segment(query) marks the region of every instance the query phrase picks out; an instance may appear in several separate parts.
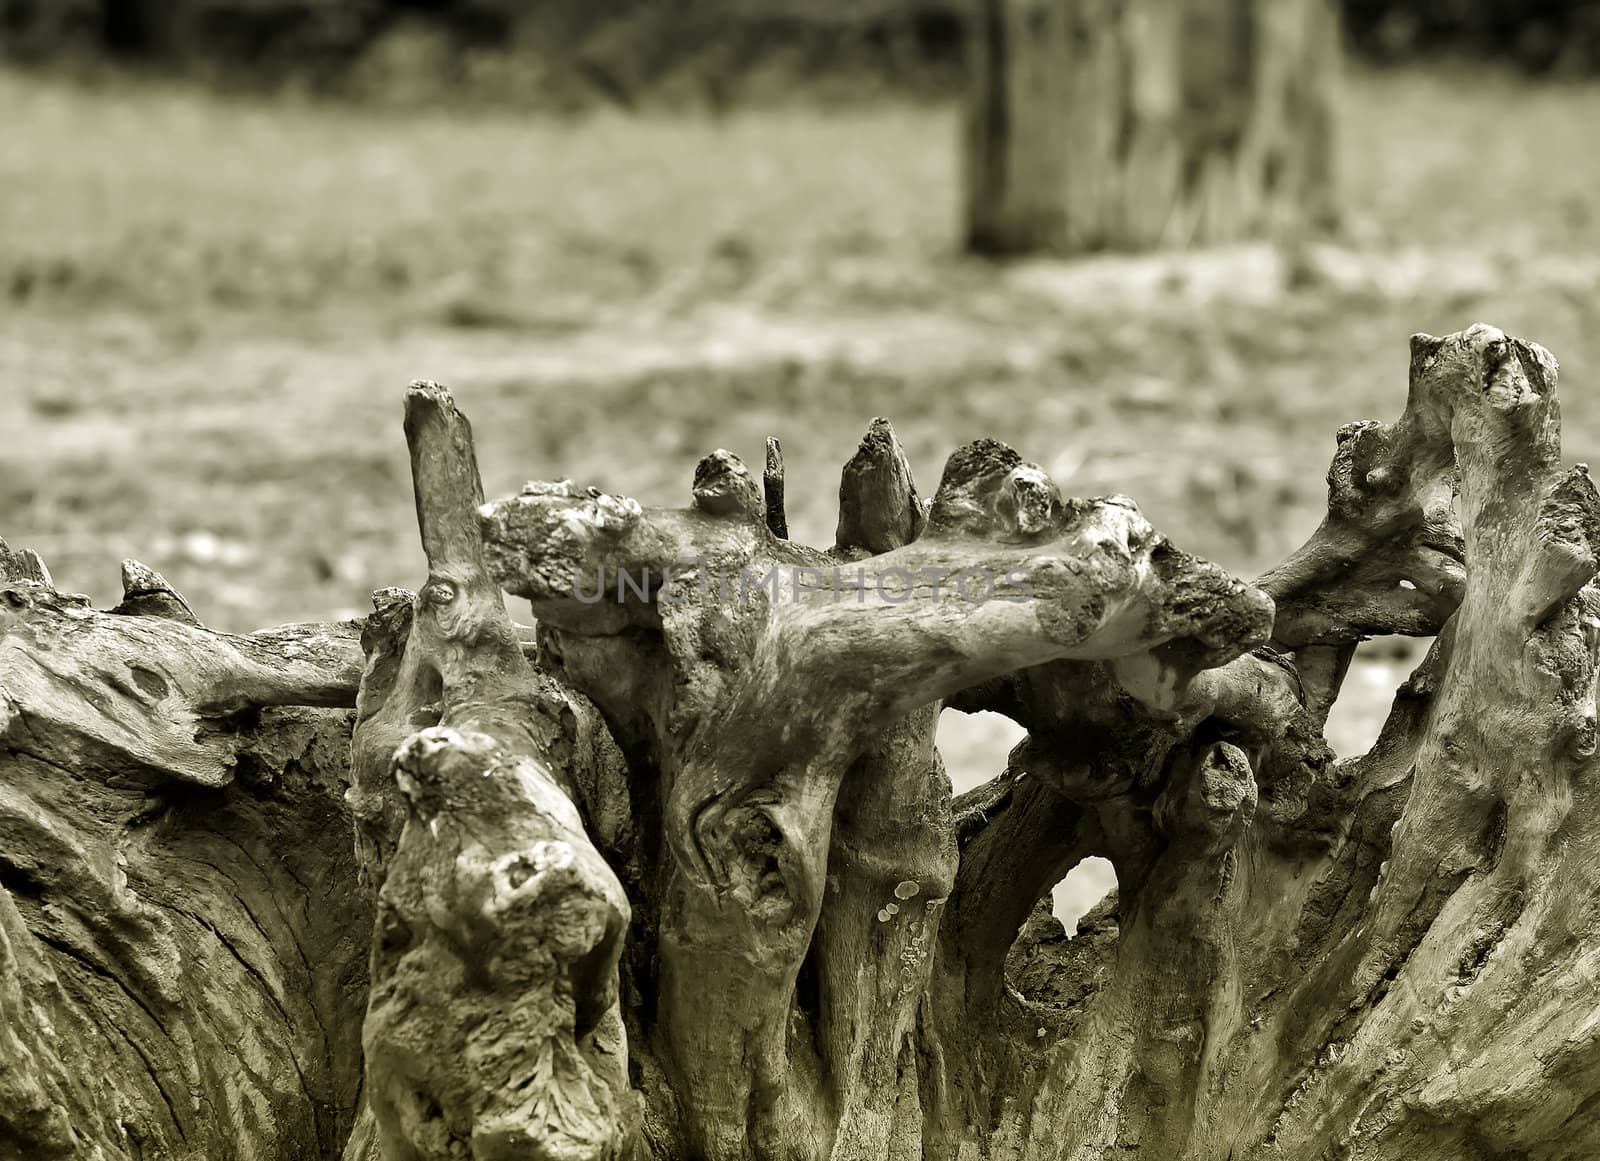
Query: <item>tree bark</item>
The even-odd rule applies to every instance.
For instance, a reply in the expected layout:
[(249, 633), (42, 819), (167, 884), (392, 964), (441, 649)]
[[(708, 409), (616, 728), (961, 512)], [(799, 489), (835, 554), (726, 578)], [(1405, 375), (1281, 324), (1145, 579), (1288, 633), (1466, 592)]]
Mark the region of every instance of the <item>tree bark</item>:
[(966, 232), (969, 248), (989, 254), (1059, 253), (1214, 244), (1326, 225), (1337, 213), (1334, 134), (1340, 47), (1334, 0), (980, 0), (973, 27), (971, 79), (965, 128)]
[[(1600, 1034), (1592, 1017), (1600, 806), (1593, 798), (1600, 502), (1585, 470), (1560, 467), (1555, 360), (1541, 348), (1482, 325), (1446, 338), (1413, 337), (1409, 399), (1399, 420), (1340, 431), (1325, 522), (1286, 563), (1250, 586), (1172, 546), (1125, 499), (1071, 500), (1007, 446), (984, 440), (956, 451), (926, 503), (888, 423), (876, 420), (842, 474), (836, 543), (822, 551), (782, 537), (782, 462), (775, 449), (762, 483), (723, 450), (701, 461), (687, 509), (655, 509), (563, 481), (484, 504), (468, 424), (442, 387), (413, 385), (405, 423), (428, 575), (418, 593), (383, 589), (363, 622), (235, 636), (208, 631), (158, 574), (129, 561), (122, 605), (106, 613), (56, 589), (35, 554), (0, 549), (0, 1157), (158, 1158), (943, 1159), (1344, 1157), (1370, 1161), (1593, 1157), (1600, 1149)], [(1358, 642), (1393, 632), (1436, 637), (1369, 754), (1336, 762), (1321, 729)], [(1006, 713), (1029, 730), (996, 780), (954, 800), (932, 739), (940, 708)], [(1114, 862), (1120, 887), (1068, 939), (1048, 911), (1051, 886), (1090, 854)], [(511, 621), (501, 590), (530, 600), (537, 629)]]
[(355, 859), (343, 796), (350, 725), (361, 656), (353, 625), (294, 627), (244, 637), (205, 631), (161, 577), (134, 561), (123, 565), (127, 599), (112, 613), (93, 612), (85, 599), (57, 593), (38, 557), (0, 544), (0, 1156), (11, 1158), (317, 1157), (335, 1155), (350, 1132), (362, 1075), (359, 1029), (366, 1002), (371, 893), (354, 889)]

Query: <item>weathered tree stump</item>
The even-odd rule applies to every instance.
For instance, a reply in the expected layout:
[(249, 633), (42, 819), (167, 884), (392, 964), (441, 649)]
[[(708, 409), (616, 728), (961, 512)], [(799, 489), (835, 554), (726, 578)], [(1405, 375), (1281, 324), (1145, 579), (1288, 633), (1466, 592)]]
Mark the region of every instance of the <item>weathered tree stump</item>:
[(965, 129), (967, 242), (976, 251), (995, 254), (1141, 249), (1234, 241), (1325, 224), (1337, 213), (1334, 130), (1341, 49), (1336, 4), (1329, 0), (980, 0), (973, 23), (971, 80)]
[(354, 888), (355, 858), (343, 795), (349, 752), (350, 713), (354, 701), (362, 657), (353, 626), (294, 626), (248, 637), (208, 632), (159, 576), (136, 562), (124, 562), (125, 601), (111, 613), (92, 611), (84, 598), (57, 593), (38, 557), (0, 545), (0, 1156), (17, 1159), (335, 1156), (350, 1131), (362, 1074), (359, 1028), (365, 1006), (372, 893)]
[[(657, 509), (561, 481), (484, 504), (467, 424), (443, 389), (420, 383), (407, 394), (406, 428), (428, 575), (417, 594), (384, 589), (365, 622), (234, 636), (207, 631), (157, 574), (130, 562), (123, 605), (106, 614), (55, 590), (36, 555), (0, 549), (0, 1156), (114, 1158), (678, 1158), (864, 1161), (886, 1158), (1587, 1158), (1600, 1151), (1600, 1045), (1591, 966), (1600, 944), (1600, 805), (1593, 793), (1600, 503), (1584, 469), (1560, 467), (1555, 361), (1541, 348), (1482, 326), (1445, 338), (1413, 337), (1410, 396), (1400, 420), (1340, 431), (1326, 521), (1288, 561), (1250, 586), (1172, 546), (1124, 499), (1072, 500), (1006, 446), (983, 440), (958, 450), (926, 503), (887, 422), (876, 421), (843, 473), (835, 545), (816, 550), (786, 538), (782, 458), (773, 444), (761, 484), (726, 451), (701, 461), (687, 509)], [(1369, 754), (1335, 761), (1321, 730), (1358, 642), (1377, 632), (1436, 637)], [(1030, 731), (995, 781), (954, 800), (932, 739), (941, 707), (1006, 713)], [(1090, 854), (1111, 859), (1120, 885), (1067, 943), (1048, 909), (1051, 885)], [(501, 590), (529, 600), (537, 629), (510, 620)]]

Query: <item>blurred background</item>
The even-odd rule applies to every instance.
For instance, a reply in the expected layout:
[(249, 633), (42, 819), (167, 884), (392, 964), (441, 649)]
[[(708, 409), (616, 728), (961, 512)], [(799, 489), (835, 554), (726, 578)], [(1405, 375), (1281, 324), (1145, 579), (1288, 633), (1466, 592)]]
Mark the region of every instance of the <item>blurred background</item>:
[[(209, 624), (234, 630), (361, 613), (373, 588), (423, 579), (398, 409), (411, 378), (446, 381), (474, 422), (488, 492), (563, 475), (654, 504), (685, 503), (695, 461), (719, 445), (759, 464), (766, 435), (784, 440), (792, 535), (831, 544), (838, 470), (875, 414), (892, 418), (928, 494), (953, 446), (984, 434), (1011, 442), (1073, 494), (1129, 493), (1173, 540), (1250, 576), (1282, 557), (1319, 521), (1334, 430), (1349, 419), (1395, 417), (1404, 403), (1408, 335), (1488, 321), (1549, 346), (1562, 361), (1568, 458), (1592, 458), (1600, 433), (1593, 383), (1600, 355), (1600, 3), (1551, 0), (526, 0), (0, 0), (0, 535), (43, 552), (61, 587), (115, 603), (118, 560), (136, 556), (164, 573)], [(1416, 652), (1408, 641), (1368, 645), (1331, 727), (1346, 752), (1368, 740)], [(999, 771), (1015, 730), (982, 718), (948, 721), (941, 740), (959, 787)], [(1092, 867), (1061, 907), (1075, 914), (1106, 885)]]

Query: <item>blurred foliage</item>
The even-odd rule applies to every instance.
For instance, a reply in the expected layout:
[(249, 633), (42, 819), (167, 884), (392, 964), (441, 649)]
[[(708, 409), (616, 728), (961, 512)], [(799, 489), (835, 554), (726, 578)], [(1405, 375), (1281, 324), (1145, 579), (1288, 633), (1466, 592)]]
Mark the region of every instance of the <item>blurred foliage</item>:
[(1355, 71), (1340, 100), (1347, 236), (1340, 248), (1234, 250), (998, 265), (962, 256), (954, 245), (961, 195), (957, 114), (948, 102), (886, 101), (845, 109), (737, 109), (726, 117), (600, 113), (578, 121), (448, 105), (395, 113), (363, 104), (230, 98), (164, 79), (88, 85), (0, 69), (0, 535), (44, 552), (61, 583), (115, 603), (118, 558), (138, 556), (170, 578), (211, 624), (238, 629), (359, 609), (372, 589), (421, 575), (396, 398), (413, 376), (449, 382), (474, 420), (489, 492), (561, 475), (654, 503), (681, 503), (699, 456), (720, 445), (758, 462), (767, 434), (785, 439), (791, 526), (804, 542), (829, 542), (839, 470), (873, 415), (890, 415), (925, 483), (957, 441), (986, 434), (1015, 444), (1076, 496), (1127, 492), (1182, 545), (1249, 573), (1278, 560), (1320, 519), (1332, 432), (1350, 419), (1394, 416), (1403, 401), (1409, 332), (1449, 333), (1482, 318), (1544, 343), (1562, 358), (1568, 456), (1600, 463), (1600, 354), (1599, 157), (1600, 81), (1557, 85), (1455, 68)]
[[(477, 97), (531, 101), (560, 108), (608, 103), (629, 107), (643, 100), (719, 108), (746, 98), (782, 94), (797, 80), (851, 92), (864, 88), (947, 92), (959, 81), (968, 0), (0, 0), (0, 55), (33, 62), (114, 60), (197, 74), (218, 84), (250, 86), (289, 80), (318, 89), (370, 96), (431, 97), (446, 89)], [(1600, 0), (1342, 0), (1350, 42), (1359, 53), (1380, 63), (1448, 55), (1511, 58), (1530, 71), (1600, 72)]]
[(1510, 59), (1531, 73), (1562, 72), (1600, 72), (1600, 3), (1595, 0), (1342, 0), (1347, 28), (1353, 45), (1361, 54), (1383, 63), (1455, 53)]
[(435, 95), (442, 90), (491, 99), (525, 99), (557, 107), (630, 106), (643, 99), (720, 108), (744, 96), (778, 93), (798, 77), (841, 86), (947, 91), (959, 74), (962, 43), (960, 0), (543, 0), (84, 0), (0, 0), (0, 54), (22, 61), (118, 61), (198, 74), (217, 84), (251, 86), (283, 80), (364, 96)]

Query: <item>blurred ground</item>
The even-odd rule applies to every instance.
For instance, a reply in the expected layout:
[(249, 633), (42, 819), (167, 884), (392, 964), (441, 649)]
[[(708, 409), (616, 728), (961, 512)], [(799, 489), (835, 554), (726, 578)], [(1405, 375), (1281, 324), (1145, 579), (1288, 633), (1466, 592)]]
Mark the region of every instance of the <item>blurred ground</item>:
[[(128, 82), (100, 90), (0, 73), (0, 535), (43, 551), (61, 586), (114, 602), (119, 559), (135, 555), (166, 574), (209, 624), (235, 629), (361, 612), (372, 588), (422, 578), (399, 417), (399, 389), (414, 376), (447, 381), (475, 423), (488, 492), (564, 475), (661, 505), (685, 502), (695, 460), (718, 445), (758, 463), (766, 434), (784, 439), (793, 534), (816, 544), (830, 541), (838, 472), (872, 415), (891, 417), (928, 492), (951, 448), (981, 434), (1010, 441), (1074, 493), (1128, 492), (1175, 541), (1250, 575), (1283, 555), (1317, 523), (1334, 430), (1349, 419), (1396, 416), (1404, 401), (1407, 335), (1489, 321), (1549, 346), (1562, 359), (1568, 457), (1586, 460), (1600, 443), (1600, 250), (1596, 250), (1600, 84), (1537, 84), (1464, 70), (1352, 77), (1344, 157), (1351, 229), (1339, 246), (991, 266), (954, 254), (959, 197), (954, 107), (765, 111), (712, 120), (602, 117), (576, 122), (445, 112), (406, 115), (311, 104), (259, 104)], [(1334, 732), (1344, 750), (1370, 736), (1412, 653), (1389, 647), (1352, 677)], [(1010, 734), (979, 720), (945, 731), (950, 768), (964, 785), (999, 769)]]

